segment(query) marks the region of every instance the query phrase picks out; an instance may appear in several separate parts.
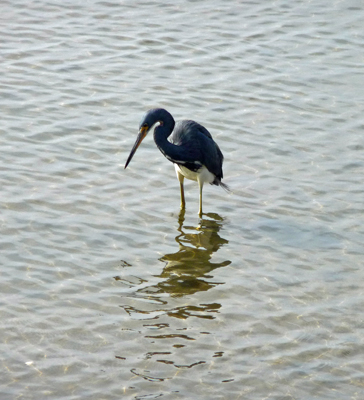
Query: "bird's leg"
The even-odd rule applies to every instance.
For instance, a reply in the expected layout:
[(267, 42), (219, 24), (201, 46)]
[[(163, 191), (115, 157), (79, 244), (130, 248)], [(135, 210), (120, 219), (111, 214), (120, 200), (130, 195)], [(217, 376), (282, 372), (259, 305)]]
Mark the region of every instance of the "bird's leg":
[(202, 196), (203, 182), (199, 181), (198, 180), (200, 193), (199, 196), (199, 210), (198, 214), (201, 219), (202, 217)]
[(185, 208), (185, 203), (184, 188), (184, 184), (183, 186), (184, 180), (184, 176), (182, 174), (178, 173), (177, 172), (177, 176), (180, 183), (181, 202), (181, 209), (184, 210)]

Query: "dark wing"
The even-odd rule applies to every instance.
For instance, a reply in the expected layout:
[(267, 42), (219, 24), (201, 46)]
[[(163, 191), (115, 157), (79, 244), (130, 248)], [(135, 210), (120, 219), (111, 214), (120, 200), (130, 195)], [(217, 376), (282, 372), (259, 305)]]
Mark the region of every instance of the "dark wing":
[(212, 173), (216, 176), (219, 181), (223, 178), (222, 168), (223, 156), (217, 144), (213, 140), (211, 135), (205, 127), (191, 120), (178, 122), (170, 138), (171, 142), (180, 148), (178, 165), (179, 164), (183, 165), (193, 171), (197, 171), (203, 165)]

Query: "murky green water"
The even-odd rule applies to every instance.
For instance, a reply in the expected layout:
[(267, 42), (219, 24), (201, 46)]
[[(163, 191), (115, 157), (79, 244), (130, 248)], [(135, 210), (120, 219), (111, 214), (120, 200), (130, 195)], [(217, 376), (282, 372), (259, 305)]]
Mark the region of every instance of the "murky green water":
[[(87, 2), (4, 1), (2, 6), (0, 30), (2, 39), (0, 75), (2, 121), (0, 138), (1, 224), (0, 315), (1, 399), (360, 399), (364, 396), (363, 202), (364, 128), (363, 61), (363, 8), (358, 2), (250, 2), (209, 0), (164, 2), (145, 1)], [(206, 126), (225, 154), (224, 180), (232, 189), (232, 195), (216, 187), (204, 187), (204, 218), (198, 219), (198, 188), (195, 182), (186, 182), (186, 214), (179, 213), (179, 186), (173, 167), (156, 148), (151, 135), (145, 139), (127, 170), (122, 169), (137, 134), (139, 120), (147, 109), (157, 106), (166, 107), (177, 120), (191, 118)]]

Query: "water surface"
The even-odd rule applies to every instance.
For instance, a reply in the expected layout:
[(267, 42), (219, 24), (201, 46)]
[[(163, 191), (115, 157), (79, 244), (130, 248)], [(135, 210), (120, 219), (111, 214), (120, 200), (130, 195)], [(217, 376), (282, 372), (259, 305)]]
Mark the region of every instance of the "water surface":
[[(363, 278), (364, 100), (363, 89), (363, 8), (359, 2), (293, 2), (187, 1), (55, 2), (3, 1), (0, 30), (2, 39), (0, 74), (2, 120), (0, 141), (1, 185), (1, 328), (1, 399), (49, 399), (361, 399), (363, 395)], [(200, 122), (210, 131), (225, 155), (224, 180), (232, 189), (231, 195), (214, 186), (204, 188), (204, 218), (198, 219), (198, 188), (194, 182), (186, 182), (186, 213), (179, 213), (179, 185), (172, 167), (147, 136), (127, 170), (122, 169), (136, 137), (139, 120), (149, 107), (166, 107), (177, 120), (188, 118)]]

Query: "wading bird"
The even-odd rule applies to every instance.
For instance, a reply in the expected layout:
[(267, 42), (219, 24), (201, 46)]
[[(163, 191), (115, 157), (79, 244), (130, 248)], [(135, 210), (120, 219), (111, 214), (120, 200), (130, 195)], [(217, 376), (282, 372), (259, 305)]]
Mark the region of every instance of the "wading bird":
[(228, 186), (221, 182), (223, 175), (222, 169), (223, 155), (218, 146), (213, 140), (211, 135), (205, 127), (191, 120), (186, 120), (179, 122), (175, 125), (175, 121), (170, 113), (164, 109), (160, 108), (148, 110), (140, 123), (139, 132), (136, 141), (125, 164), (126, 169), (137, 149), (149, 131), (155, 124), (160, 123), (154, 130), (154, 140), (158, 148), (168, 160), (174, 163), (177, 176), (180, 183), (181, 199), (181, 209), (185, 209), (184, 185), (183, 187), (184, 178), (190, 179), (198, 182), (200, 191), (199, 200), (199, 216), (202, 217), (202, 193), (203, 185), (207, 182), (214, 185), (222, 186), (225, 190), (229, 190)]

